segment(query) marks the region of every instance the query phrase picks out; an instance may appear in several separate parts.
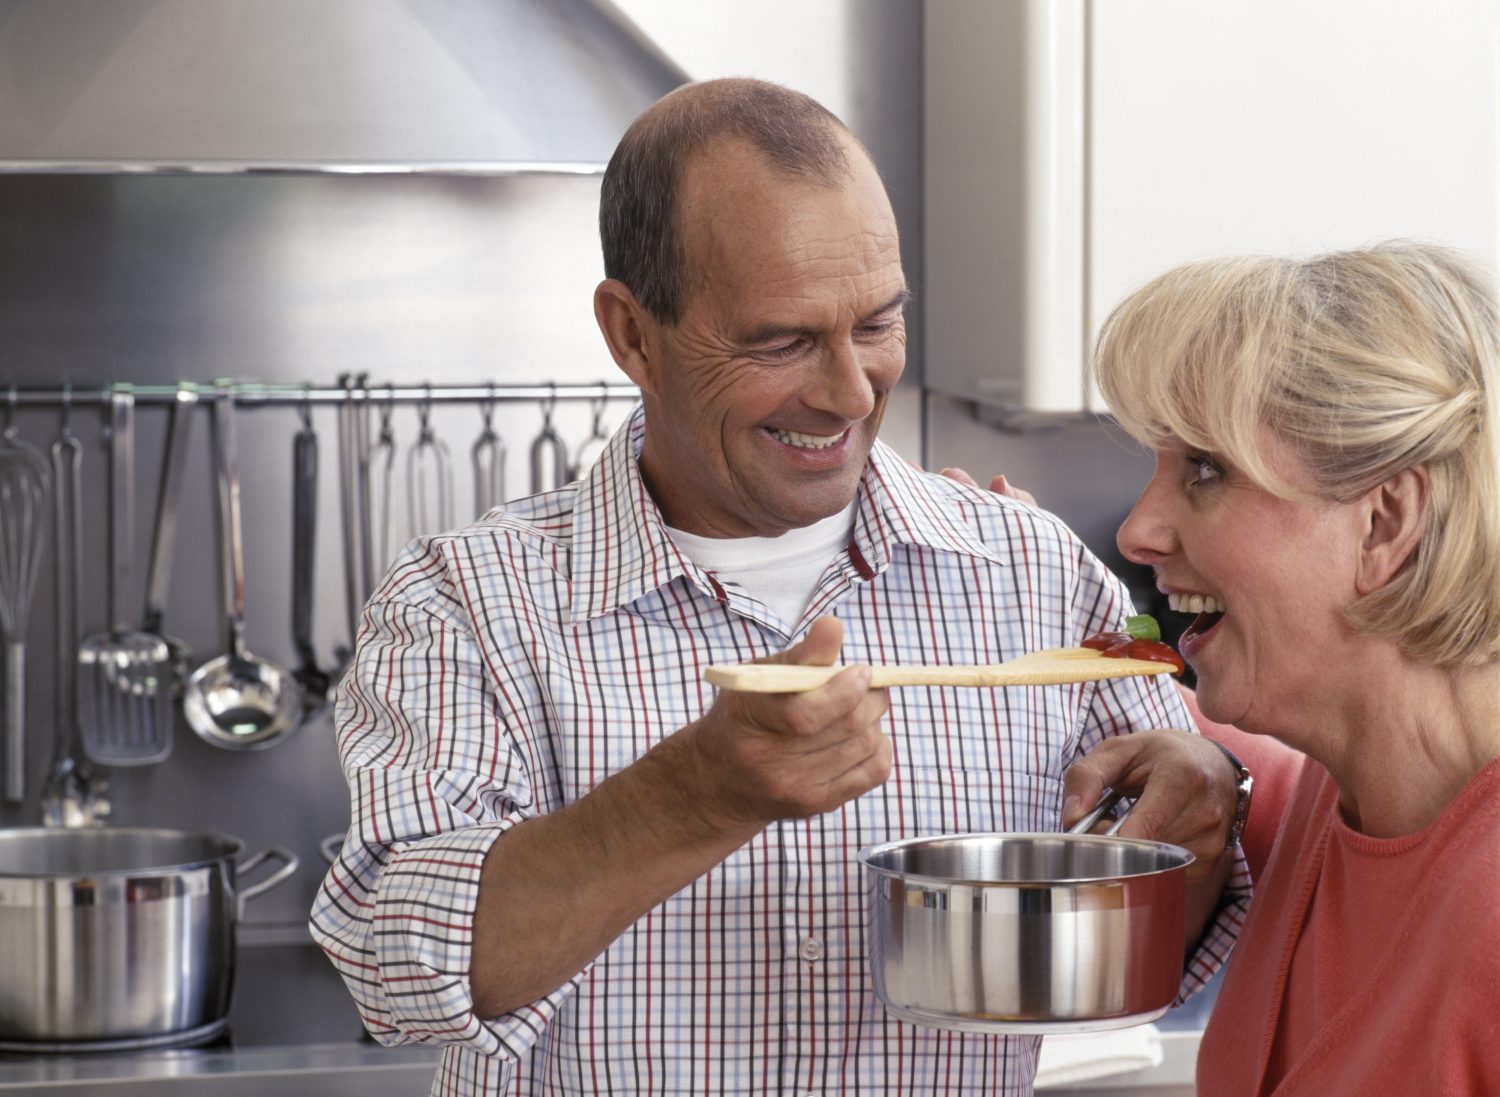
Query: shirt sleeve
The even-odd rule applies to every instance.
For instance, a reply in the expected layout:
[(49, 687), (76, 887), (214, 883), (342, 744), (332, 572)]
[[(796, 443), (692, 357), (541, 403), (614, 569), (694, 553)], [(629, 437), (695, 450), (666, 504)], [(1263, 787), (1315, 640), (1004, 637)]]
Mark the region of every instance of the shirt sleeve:
[(340, 751), (351, 797), (351, 827), (343, 849), (323, 880), (312, 911), (311, 932), (347, 983), (369, 1032), (382, 1044), (431, 1043), (463, 1046), (485, 1055), (513, 1061), (530, 1048), (585, 973), (545, 998), (494, 1019), (476, 1016), (469, 983), (473, 923), (481, 866), (491, 845), (509, 828), (537, 813), (530, 755), (536, 748), (527, 730), (537, 703), (535, 686), (510, 668), (497, 676), (485, 660), (434, 549), (400, 562), (363, 614), (355, 658), (340, 690), (336, 719)]

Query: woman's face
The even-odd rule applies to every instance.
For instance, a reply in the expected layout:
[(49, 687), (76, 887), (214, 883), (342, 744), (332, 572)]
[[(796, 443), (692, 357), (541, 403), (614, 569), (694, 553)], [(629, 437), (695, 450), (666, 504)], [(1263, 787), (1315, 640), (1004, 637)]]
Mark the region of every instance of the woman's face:
[[(1208, 718), (1258, 731), (1285, 731), (1288, 717), (1316, 710), (1336, 674), (1358, 672), (1338, 656), (1353, 634), (1340, 611), (1355, 598), (1356, 567), (1362, 536), (1359, 508), (1318, 498), (1287, 500), (1260, 488), (1222, 458), (1174, 443), (1157, 450), (1155, 473), (1118, 532), (1118, 545), (1127, 559), (1153, 567), (1157, 584), (1175, 610), (1197, 615), (1180, 642), (1181, 653), (1198, 674), (1198, 702)], [(1291, 448), (1266, 431), (1262, 444), (1273, 469), (1301, 488), (1312, 486), (1306, 467)]]

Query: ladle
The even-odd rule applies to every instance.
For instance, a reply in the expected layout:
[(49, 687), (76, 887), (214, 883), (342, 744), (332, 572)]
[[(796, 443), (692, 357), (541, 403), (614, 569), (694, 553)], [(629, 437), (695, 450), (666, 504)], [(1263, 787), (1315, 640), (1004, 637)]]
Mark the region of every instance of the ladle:
[(190, 677), (183, 695), (184, 716), (196, 734), (211, 744), (229, 750), (256, 750), (271, 746), (300, 727), (303, 710), (302, 689), (288, 670), (248, 652), (244, 645), (244, 605), (243, 560), (233, 392), (229, 385), (220, 385), (214, 409), (221, 536), (221, 548), (225, 553), (223, 581), (229, 652), (200, 666)]

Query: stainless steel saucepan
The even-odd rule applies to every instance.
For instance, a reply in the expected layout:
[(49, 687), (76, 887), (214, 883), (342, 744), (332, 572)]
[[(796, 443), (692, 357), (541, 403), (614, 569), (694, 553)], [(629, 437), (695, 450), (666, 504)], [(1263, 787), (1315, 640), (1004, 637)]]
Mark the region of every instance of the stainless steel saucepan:
[[(0, 1049), (55, 1052), (130, 1049), (197, 1041), (219, 1033), (226, 1024), (232, 994), (236, 930), (246, 902), (291, 876), (299, 862), (289, 851), (273, 847), (243, 859), (239, 840), (215, 833), (139, 828), (61, 830), (22, 828), (0, 831), (0, 1029)], [(269, 858), (281, 866), (256, 883), (243, 887), (238, 879)]]
[(862, 850), (857, 858), (867, 868), (869, 947), (875, 990), (891, 1015), (920, 1025), (970, 1032), (1033, 1034), (1103, 1030), (1144, 1023), (1162, 1015), (1175, 1000), (1183, 968), (1186, 869), (1195, 858), (1180, 846), (1113, 836), (1123, 817), (1104, 835), (1086, 833), (1117, 799), (1113, 794), (1069, 833), (975, 833), (899, 840)]

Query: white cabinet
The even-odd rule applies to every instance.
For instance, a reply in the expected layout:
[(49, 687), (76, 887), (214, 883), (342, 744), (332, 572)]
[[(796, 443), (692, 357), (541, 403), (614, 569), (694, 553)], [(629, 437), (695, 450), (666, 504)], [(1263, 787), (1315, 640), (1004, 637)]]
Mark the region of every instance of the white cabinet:
[(1128, 290), (1176, 262), (1230, 252), (1308, 253), (1400, 236), (1442, 241), (1469, 249), (1494, 266), (1500, 230), (1500, 0), (928, 0), (926, 8), (926, 247), (923, 291), (928, 312), (927, 384), (948, 394), (1039, 411), (1070, 412), (1094, 406), (1083, 385), (1083, 358), (1108, 312)]

